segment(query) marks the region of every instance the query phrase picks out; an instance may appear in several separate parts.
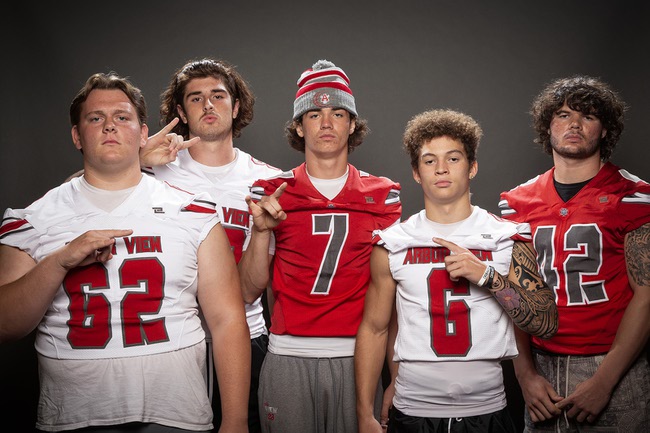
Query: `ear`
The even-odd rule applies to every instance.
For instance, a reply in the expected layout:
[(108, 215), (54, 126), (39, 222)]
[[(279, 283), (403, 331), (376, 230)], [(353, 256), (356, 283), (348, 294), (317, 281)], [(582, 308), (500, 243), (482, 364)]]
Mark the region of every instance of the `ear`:
[(469, 178), (472, 179), (475, 177), (478, 172), (478, 163), (479, 162), (475, 161), (471, 164), (469, 172)]
[(356, 122), (353, 118), (350, 123), (350, 127), (349, 132), (350, 135), (354, 133), (356, 126)]
[(81, 139), (80, 141), (80, 136), (77, 125), (76, 125), (72, 127), (71, 132), (72, 139), (75, 146), (78, 150), (82, 150)]
[(239, 99), (237, 99), (234, 104), (232, 112), (232, 118), (235, 119), (237, 118), (239, 109)]
[(605, 137), (607, 133), (607, 129), (603, 128), (601, 134), (601, 139)]
[(303, 128), (301, 123), (296, 122), (296, 133), (297, 133), (299, 137), (304, 138), (304, 133)]
[(144, 123), (141, 127), (141, 142), (140, 146), (141, 148), (145, 146), (147, 142), (148, 138), (148, 126), (145, 124)]
[(417, 184), (421, 184), (421, 178), (419, 172), (420, 171), (416, 168), (412, 168), (412, 175)]
[(187, 124), (187, 116), (186, 116), (182, 107), (179, 103), (176, 108), (177, 108), (177, 112), (179, 116), (183, 123)]

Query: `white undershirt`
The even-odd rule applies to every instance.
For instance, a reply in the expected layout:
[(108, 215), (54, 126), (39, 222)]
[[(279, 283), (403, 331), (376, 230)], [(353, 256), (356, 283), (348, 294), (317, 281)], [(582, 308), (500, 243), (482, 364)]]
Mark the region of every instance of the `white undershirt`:
[(193, 159), (194, 162), (208, 179), (212, 182), (215, 183), (221, 182), (236, 164), (239, 156), (239, 152), (235, 152), (236, 156), (230, 163), (224, 165), (218, 166), (210, 166), (202, 164)]
[(112, 211), (125, 201), (132, 192), (136, 189), (137, 185), (126, 189), (118, 190), (104, 190), (93, 186), (87, 182), (83, 175), (80, 179), (80, 190), (83, 196), (96, 207), (108, 212)]
[(343, 188), (348, 178), (349, 170), (346, 170), (345, 174), (338, 178), (334, 179), (323, 179), (317, 178), (312, 176), (307, 173), (309, 179), (314, 186), (322, 195), (331, 200), (338, 195)]

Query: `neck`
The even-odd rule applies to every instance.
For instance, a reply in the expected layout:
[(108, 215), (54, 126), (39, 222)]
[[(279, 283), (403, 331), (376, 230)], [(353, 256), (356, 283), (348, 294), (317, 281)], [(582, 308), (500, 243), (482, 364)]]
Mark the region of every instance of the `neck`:
[(554, 152), (553, 157), (555, 169), (554, 174), (554, 179), (558, 182), (565, 184), (577, 183), (586, 181), (596, 176), (600, 169), (604, 164), (600, 159), (599, 153), (587, 158), (579, 159), (573, 159), (564, 157), (555, 153)]
[(214, 141), (201, 141), (188, 149), (189, 152), (193, 159), (201, 164), (213, 167), (217, 167), (225, 165), (233, 161), (236, 156), (231, 135), (228, 139)]
[(86, 165), (84, 168), (84, 177), (87, 182), (94, 187), (104, 190), (115, 191), (126, 189), (138, 185), (142, 178), (142, 174), (138, 163), (138, 166), (131, 167), (127, 170), (116, 172), (117, 171), (100, 170)]
[(330, 158), (323, 158), (310, 153), (306, 152), (305, 156), (307, 171), (311, 176), (320, 179), (335, 179), (341, 177), (346, 173), (348, 164), (347, 152), (336, 157)]
[(430, 200), (425, 196), (425, 211), (427, 219), (434, 222), (442, 224), (449, 224), (464, 220), (470, 216), (472, 212), (472, 209), (469, 196), (469, 194), (456, 202), (444, 203), (435, 202)]

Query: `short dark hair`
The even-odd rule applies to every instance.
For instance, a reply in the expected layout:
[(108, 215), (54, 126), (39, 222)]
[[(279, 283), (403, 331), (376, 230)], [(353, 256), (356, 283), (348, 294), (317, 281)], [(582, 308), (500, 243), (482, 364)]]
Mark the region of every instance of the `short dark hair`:
[(573, 110), (596, 116), (606, 130), (606, 135), (600, 140), (600, 157), (602, 161), (608, 161), (624, 129), (624, 113), (627, 107), (617, 93), (611, 89), (609, 85), (597, 78), (579, 75), (573, 77), (557, 79), (546, 86), (534, 100), (531, 109), (531, 114), (533, 118), (533, 126), (537, 134), (536, 143), (541, 145), (545, 153), (552, 154), (549, 129), (553, 116), (565, 103)]
[(412, 169), (418, 167), (420, 152), (421, 147), (428, 141), (435, 138), (446, 136), (459, 141), (463, 144), (466, 155), (470, 164), (476, 161), (478, 148), (482, 134), (482, 130), (478, 123), (470, 116), (459, 112), (447, 109), (438, 109), (426, 111), (415, 116), (408, 122), (403, 137), (403, 148), (410, 155)]
[(103, 90), (121, 90), (129, 99), (135, 108), (140, 125), (146, 124), (147, 112), (145, 99), (140, 89), (136, 87), (126, 78), (121, 77), (112, 71), (108, 73), (97, 73), (90, 76), (74, 98), (70, 107), (70, 120), (73, 127), (79, 125), (82, 108), (82, 105), (87, 99), (92, 90), (98, 89)]
[[(248, 84), (236, 70), (234, 66), (222, 60), (207, 58), (203, 59), (190, 61), (174, 73), (168, 86), (161, 96), (162, 100), (160, 109), (161, 123), (164, 126), (178, 116), (177, 109), (178, 104), (185, 109), (183, 102), (183, 98), (186, 86), (192, 79), (211, 77), (221, 80), (232, 98), (233, 108), (236, 101), (240, 101), (238, 113), (232, 124), (232, 134), (234, 138), (239, 137), (243, 128), (250, 124), (253, 119), (253, 109), (255, 98)], [(187, 139), (189, 138), (189, 126), (183, 122), (178, 122), (173, 131)]]

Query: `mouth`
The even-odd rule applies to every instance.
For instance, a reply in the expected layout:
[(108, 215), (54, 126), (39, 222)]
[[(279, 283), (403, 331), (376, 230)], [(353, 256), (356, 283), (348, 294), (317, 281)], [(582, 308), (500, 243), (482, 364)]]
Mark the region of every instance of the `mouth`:
[(567, 133), (569, 134), (565, 134), (564, 138), (569, 141), (579, 141), (583, 140), (584, 137), (581, 134), (577, 133)]
[(445, 180), (440, 180), (436, 182), (435, 183), (434, 185), (438, 187), (445, 188), (451, 186), (451, 181)]

